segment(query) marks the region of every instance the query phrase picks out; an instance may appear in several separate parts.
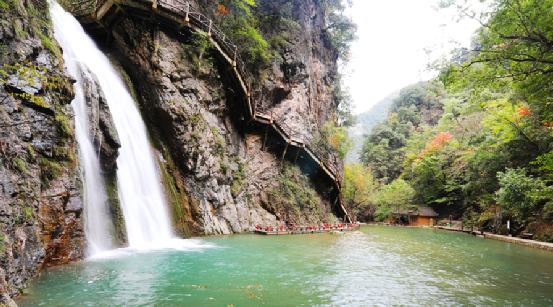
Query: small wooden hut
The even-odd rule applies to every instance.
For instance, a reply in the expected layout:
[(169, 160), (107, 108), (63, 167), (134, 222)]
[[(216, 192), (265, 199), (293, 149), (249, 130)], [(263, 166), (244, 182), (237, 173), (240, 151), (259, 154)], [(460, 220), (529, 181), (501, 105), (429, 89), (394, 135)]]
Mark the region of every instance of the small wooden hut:
[(433, 226), (437, 224), (437, 218), (438, 214), (430, 207), (417, 207), (419, 208), (408, 210), (399, 210), (394, 213), (395, 217), (391, 217), (385, 221), (390, 223), (397, 222), (405, 225), (412, 226)]

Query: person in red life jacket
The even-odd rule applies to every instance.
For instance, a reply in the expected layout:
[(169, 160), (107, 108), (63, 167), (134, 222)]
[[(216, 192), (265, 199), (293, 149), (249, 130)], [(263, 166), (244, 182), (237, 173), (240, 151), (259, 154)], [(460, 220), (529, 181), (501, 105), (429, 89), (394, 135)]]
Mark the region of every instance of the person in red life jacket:
[(256, 227), (257, 230), (261, 229), (260, 228), (259, 224), (257, 224)]
[(269, 232), (270, 230), (269, 226), (267, 226), (266, 231)]
[(280, 226), (280, 231), (283, 231), (283, 226)]
[(294, 226), (291, 226), (291, 231), (294, 231)]

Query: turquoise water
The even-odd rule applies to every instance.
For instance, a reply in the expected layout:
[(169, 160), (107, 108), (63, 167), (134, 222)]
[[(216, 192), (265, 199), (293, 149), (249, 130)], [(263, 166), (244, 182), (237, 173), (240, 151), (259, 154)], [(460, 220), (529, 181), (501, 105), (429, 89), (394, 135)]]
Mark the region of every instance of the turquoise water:
[(321, 234), (286, 236), (238, 235), (184, 241), (178, 250), (137, 251), (123, 250), (105, 256), (75, 264), (47, 269), (28, 289), (32, 292), (17, 302), (21, 306), (297, 306), (329, 305), (340, 306), (437, 306), (466, 305), (505, 306), (553, 306), (553, 253), (471, 236), (466, 234), (428, 229), (376, 226), (367, 226), (358, 231), (341, 235)]

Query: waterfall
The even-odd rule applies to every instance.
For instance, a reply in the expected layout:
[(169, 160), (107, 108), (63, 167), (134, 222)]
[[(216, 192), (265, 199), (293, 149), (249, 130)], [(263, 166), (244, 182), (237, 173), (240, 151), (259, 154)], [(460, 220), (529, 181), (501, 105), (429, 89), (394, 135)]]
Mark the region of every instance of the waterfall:
[[(81, 163), (81, 173), (84, 186), (83, 188), (84, 216), (85, 223), (84, 228), (87, 245), (87, 255), (90, 256), (111, 248), (111, 240), (109, 230), (109, 218), (105, 190), (100, 172), (100, 166), (97, 153), (92, 143), (88, 118), (87, 106), (82, 88), (82, 81), (78, 72), (78, 64), (76, 56), (71, 48), (67, 48), (68, 44), (67, 37), (61, 34), (58, 28), (59, 23), (56, 23), (55, 33), (58, 41), (62, 46), (64, 50), (64, 58), (67, 70), (77, 81), (74, 88), (75, 92), (75, 98), (71, 104), (75, 113), (75, 132), (79, 148), (79, 155)], [(58, 6), (56, 2), (50, 5)], [(57, 10), (60, 7), (56, 7), (53, 11)]]
[[(120, 154), (117, 160), (117, 171), (118, 189), (130, 247), (137, 248), (146, 248), (163, 245), (171, 240), (172, 236), (168, 211), (156, 165), (156, 161), (147, 137), (145, 125), (131, 95), (120, 77), (108, 59), (98, 48), (94, 42), (84, 31), (79, 22), (56, 2), (52, 1), (50, 7), (56, 37), (64, 52), (64, 59), (70, 73), (76, 77), (76, 72), (71, 70), (80, 62), (87, 66), (97, 77), (104, 93), (115, 123), (121, 143)], [(105, 235), (100, 230), (105, 228), (106, 220), (101, 224), (96, 223), (104, 217), (101, 201), (90, 202), (87, 198), (85, 205), (95, 207), (86, 209), (85, 221), (87, 232), (93, 235), (89, 242), (96, 244), (96, 236)], [(83, 155), (84, 165), (95, 164), (95, 170), (85, 169), (85, 193), (87, 197), (92, 196), (96, 197), (97, 187), (89, 187), (88, 174), (97, 171), (99, 165), (95, 155)], [(76, 111), (77, 123), (86, 121), (86, 111), (80, 115), (77, 111), (83, 99), (81, 96), (80, 100), (76, 98), (72, 104)], [(91, 147), (86, 127), (81, 127), (83, 134), (77, 134), (79, 144), (87, 143), (82, 147)], [(87, 137), (83, 142), (81, 137)], [(78, 81), (76, 85), (78, 91)]]

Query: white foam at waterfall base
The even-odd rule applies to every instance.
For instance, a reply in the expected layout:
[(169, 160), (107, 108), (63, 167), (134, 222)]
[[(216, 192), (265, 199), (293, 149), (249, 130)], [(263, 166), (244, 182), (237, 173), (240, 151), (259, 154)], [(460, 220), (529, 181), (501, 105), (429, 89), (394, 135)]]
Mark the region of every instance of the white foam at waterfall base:
[(170, 220), (158, 173), (154, 156), (148, 140), (145, 126), (133, 99), (122, 80), (106, 56), (99, 50), (94, 42), (84, 31), (79, 22), (56, 3), (51, 1), (50, 10), (55, 28), (55, 35), (63, 49), (65, 54), (71, 54), (71, 58), (66, 60), (66, 64), (70, 61), (81, 62), (88, 66), (91, 71), (95, 73), (104, 92), (121, 142), (120, 155), (117, 160), (117, 171), (118, 189), (126, 227), (129, 244), (130, 248), (156, 248), (163, 244), (169, 246), (174, 244), (170, 227)]
[(170, 251), (202, 252), (207, 249), (218, 248), (224, 248), (203, 240), (197, 239), (189, 239), (185, 240), (181, 239), (174, 239), (160, 243), (157, 247), (155, 245), (151, 245), (147, 248), (135, 248), (131, 247), (112, 250), (108, 250), (100, 252), (86, 259), (91, 261), (119, 258), (131, 257), (137, 254), (144, 253)]

